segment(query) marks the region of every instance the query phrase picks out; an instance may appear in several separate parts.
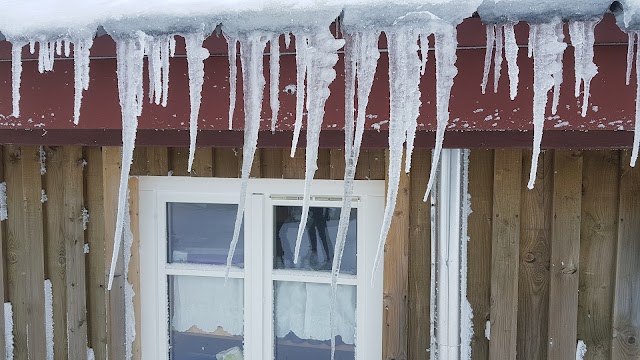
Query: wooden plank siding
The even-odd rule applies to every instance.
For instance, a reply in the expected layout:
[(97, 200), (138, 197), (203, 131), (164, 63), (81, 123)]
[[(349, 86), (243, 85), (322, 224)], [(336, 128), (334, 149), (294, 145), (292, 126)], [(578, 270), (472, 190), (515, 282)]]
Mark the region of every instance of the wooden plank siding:
[[(544, 151), (539, 160), (536, 187), (530, 191), (526, 187), (531, 151), (516, 150), (472, 150), (469, 157), (469, 195), (472, 211), (468, 220), (468, 299), (473, 311), (472, 359), (518, 359), (575, 358), (576, 344), (580, 339), (587, 345), (586, 359), (638, 359), (640, 352), (640, 242), (640, 170), (630, 168), (628, 151)], [(15, 359), (45, 359), (44, 279), (51, 279), (53, 291), (54, 359), (85, 359), (87, 347), (92, 348), (96, 359), (124, 359), (126, 354), (124, 323), (124, 254), (111, 293), (105, 290), (110, 265), (121, 153), (119, 147), (45, 147), (47, 172), (40, 175), (39, 146), (5, 146), (1, 148), (0, 179), (6, 181), (9, 218), (1, 223), (0, 284), (13, 308)], [(430, 164), (430, 150), (416, 150), (413, 155), (411, 175), (403, 175), (392, 230), (385, 249), (383, 328), (384, 360), (429, 359), (430, 287), (430, 206), (422, 202)], [(197, 148), (193, 171), (187, 174), (188, 148), (137, 147), (131, 176), (171, 176), (240, 177), (242, 149), (220, 148)], [(252, 168), (251, 177), (304, 179), (305, 149), (298, 149), (295, 158), (289, 157), (289, 149), (258, 149)], [(140, 312), (136, 219), (140, 210), (135, 197), (136, 179), (130, 181), (132, 196), (130, 208), (134, 238), (127, 277), (134, 290), (133, 309)], [(387, 178), (385, 150), (362, 150), (355, 178), (381, 180)], [(344, 152), (340, 149), (320, 150), (316, 178), (341, 179), (344, 173)], [(138, 336), (130, 348), (134, 359), (141, 359)], [(83, 230), (82, 209), (86, 208), (91, 218)], [(45, 190), (48, 200), (41, 203), (41, 190)], [(490, 334), (484, 331), (489, 320)]]

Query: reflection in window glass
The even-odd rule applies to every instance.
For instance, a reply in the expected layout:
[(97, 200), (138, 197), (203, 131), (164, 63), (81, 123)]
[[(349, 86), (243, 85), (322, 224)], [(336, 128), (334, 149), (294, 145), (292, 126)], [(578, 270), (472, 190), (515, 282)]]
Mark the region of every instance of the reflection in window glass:
[[(225, 265), (230, 243), (232, 239), (237, 209), (237, 205), (233, 204), (178, 203), (167, 203), (168, 262), (210, 264)], [(242, 268), (244, 261), (244, 235), (242, 227), (233, 260), (233, 264)]]
[[(274, 285), (274, 298), (275, 356), (276, 360), (302, 359), (307, 360), (325, 360), (330, 358), (330, 312), (331, 288), (329, 284), (276, 281)], [(354, 360), (355, 356), (356, 326), (356, 286), (338, 285), (336, 311), (336, 360)]]
[(170, 360), (187, 360), (216, 359), (216, 355), (228, 355), (230, 359), (234, 353), (241, 356), (243, 349), (243, 279), (228, 278), (226, 285), (224, 278), (217, 278), (190, 276), (169, 276), (170, 342)]
[[(340, 214), (340, 208), (316, 207), (310, 207), (299, 255), (298, 264), (293, 264), (293, 257), (298, 229), (301, 219), (302, 208), (298, 206), (274, 206), (274, 269), (296, 269), (330, 271), (332, 264)], [(340, 269), (341, 273), (350, 274), (356, 274), (356, 247), (357, 209), (352, 209), (347, 234), (347, 239)]]

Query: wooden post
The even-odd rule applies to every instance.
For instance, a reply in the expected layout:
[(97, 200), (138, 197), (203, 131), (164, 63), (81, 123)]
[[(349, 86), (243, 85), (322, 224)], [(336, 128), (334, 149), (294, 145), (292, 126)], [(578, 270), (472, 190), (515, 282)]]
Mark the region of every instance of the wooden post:
[(83, 211), (83, 167), (82, 148), (78, 146), (68, 146), (63, 149), (64, 206), (63, 210), (64, 218), (63, 230), (65, 242), (66, 262), (66, 268), (67, 330), (69, 353), (69, 359), (87, 359), (87, 325), (86, 302), (85, 263), (84, 244)]
[[(408, 342), (407, 338), (408, 312), (408, 257), (409, 235), (410, 187), (409, 175), (401, 171), (397, 200), (392, 222), (386, 241), (384, 259), (383, 302), (384, 306), (383, 321), (383, 360), (407, 359)], [(387, 165), (388, 163), (388, 151), (387, 153)]]
[(520, 233), (520, 208), (522, 164), (521, 163), (521, 150), (495, 150), (494, 167), (494, 189), (492, 239), (491, 296), (491, 312), (490, 316), (491, 336), (489, 358), (499, 360), (516, 358), (517, 313), (518, 295), (518, 264)]
[(615, 270), (618, 221), (620, 164), (619, 151), (608, 150), (584, 151), (583, 165), (580, 258), (577, 337), (585, 342), (587, 350), (584, 360), (599, 359), (609, 359), (611, 352), (613, 299), (615, 283)]
[(577, 337), (578, 278), (579, 274), (581, 195), (582, 175), (582, 152), (556, 150), (554, 158), (554, 179), (552, 232), (549, 313), (548, 346), (548, 358), (553, 359), (564, 359), (575, 358)]
[(640, 240), (640, 169), (629, 167), (630, 153), (626, 151), (622, 155), (621, 166), (619, 216), (616, 278), (615, 285), (615, 295), (613, 313), (613, 326), (612, 359), (616, 360), (629, 359), (638, 359), (640, 355), (640, 275)]

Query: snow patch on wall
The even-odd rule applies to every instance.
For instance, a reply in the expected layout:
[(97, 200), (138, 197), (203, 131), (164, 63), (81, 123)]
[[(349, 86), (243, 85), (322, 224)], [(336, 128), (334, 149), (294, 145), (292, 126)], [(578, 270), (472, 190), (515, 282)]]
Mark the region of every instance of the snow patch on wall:
[(12, 303), (8, 302), (4, 304), (4, 324), (5, 352), (7, 360), (12, 360), (14, 356), (14, 347), (13, 320)]
[(576, 360), (583, 360), (585, 355), (586, 355), (587, 349), (586, 345), (583, 340), (578, 340), (576, 351)]
[(92, 348), (87, 348), (87, 360), (95, 360), (95, 356), (94, 351)]
[(87, 208), (83, 208), (82, 211), (82, 218), (83, 230), (87, 231), (87, 226), (89, 222), (90, 218), (90, 216)]
[(131, 230), (129, 202), (127, 200), (125, 208), (124, 226), (125, 226), (123, 237), (124, 272), (125, 284), (124, 288), (125, 304), (125, 359), (131, 359), (132, 355), (133, 342), (136, 336), (135, 322), (136, 323), (134, 308), (133, 297), (136, 295), (131, 284), (128, 279), (129, 265), (131, 257), (131, 249), (133, 242), (133, 235)]
[(468, 220), (469, 216), (472, 212), (471, 203), (471, 196), (468, 190), (469, 170), (469, 151), (464, 149), (462, 157), (462, 194), (463, 198), (460, 240), (461, 253), (460, 258), (461, 296), (460, 294), (461, 302), (461, 331), (461, 359), (471, 359), (471, 343), (474, 332), (472, 318), (473, 320), (473, 311), (467, 297), (468, 259), (468, 241), (470, 241), (468, 234)]
[(41, 145), (39, 148), (39, 152), (40, 170), (40, 174), (43, 175), (45, 174), (47, 170), (46, 167), (46, 151), (45, 151), (43, 146)]
[(490, 340), (491, 336), (490, 331), (491, 333), (491, 325), (490, 320), (487, 320), (485, 324), (485, 338), (488, 340)]
[(0, 221), (3, 221), (8, 219), (7, 195), (7, 186), (6, 182), (1, 182), (0, 185)]
[(41, 189), (41, 200), (40, 198), (41, 203), (43, 203), (47, 202), (48, 198), (44, 189)]
[(46, 355), (46, 360), (54, 360), (54, 332), (53, 309), (53, 302), (52, 285), (51, 280), (48, 279), (44, 281), (44, 288), (45, 326)]

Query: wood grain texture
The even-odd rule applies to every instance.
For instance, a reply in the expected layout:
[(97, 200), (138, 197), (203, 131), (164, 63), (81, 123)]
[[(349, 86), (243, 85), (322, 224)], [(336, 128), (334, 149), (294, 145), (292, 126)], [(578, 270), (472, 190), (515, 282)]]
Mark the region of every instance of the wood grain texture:
[(521, 150), (495, 150), (494, 157), (494, 188), (492, 234), (491, 300), (491, 311), (490, 315), (491, 337), (489, 348), (489, 358), (499, 360), (516, 358), (517, 313), (518, 295), (518, 265), (520, 233), (520, 211), (522, 164)]
[(640, 188), (640, 168), (630, 168), (630, 151), (624, 151), (621, 161), (619, 216), (616, 276), (615, 287), (615, 295), (613, 313), (613, 327), (612, 360), (631, 359), (638, 359), (640, 355), (640, 275), (640, 240)]
[(305, 173), (305, 151), (302, 149), (298, 149), (294, 158), (291, 158), (289, 152), (285, 150), (282, 154), (282, 164), (283, 178), (288, 179), (304, 179)]
[[(426, 176), (410, 176), (410, 188), (409, 223), (410, 229), (408, 259), (408, 328), (407, 332), (408, 350), (408, 359), (415, 360), (429, 359), (430, 335), (430, 315), (431, 241), (430, 204), (423, 201), (421, 194), (426, 190), (428, 180)], [(412, 158), (412, 169), (418, 174), (429, 173), (430, 165), (431, 151), (421, 149), (414, 151)]]
[(63, 211), (64, 217), (63, 231), (64, 235), (66, 252), (66, 270), (67, 328), (69, 359), (87, 359), (87, 328), (85, 268), (83, 211), (83, 165), (82, 148), (78, 146), (66, 146), (63, 151), (63, 155), (64, 203)]
[(86, 258), (87, 276), (87, 282), (88, 347), (92, 347), (96, 360), (107, 360), (107, 345), (108, 341), (107, 330), (108, 323), (107, 306), (106, 277), (105, 273), (107, 265), (107, 255), (105, 247), (105, 228), (103, 178), (102, 151), (101, 147), (86, 147), (84, 151), (84, 156), (87, 162), (85, 169), (85, 199), (90, 218), (85, 235), (85, 240), (89, 247), (89, 253)]
[(585, 342), (588, 350), (584, 357), (584, 360), (609, 359), (611, 353), (613, 297), (615, 284), (615, 270), (618, 223), (619, 189), (619, 176), (620, 164), (619, 151), (591, 151), (584, 151), (583, 158), (582, 204), (581, 215), (580, 258), (577, 337)]
[[(211, 177), (213, 173), (213, 152), (211, 148), (207, 147), (197, 147), (194, 156), (191, 172), (189, 174), (188, 170), (189, 148), (185, 147), (181, 147), (177, 148), (170, 148), (169, 154), (171, 167), (174, 176), (182, 176)], [(149, 161), (148, 156), (146, 161)]]
[(283, 174), (283, 165), (282, 161), (283, 157), (283, 149), (260, 149), (261, 157), (260, 165), (262, 177), (267, 178), (282, 178)]
[(236, 178), (240, 176), (241, 156), (238, 149), (233, 148), (216, 148), (214, 151), (214, 156), (213, 165), (214, 169), (213, 173), (216, 177), (231, 178)]
[[(121, 147), (103, 147), (102, 151), (104, 223), (105, 249), (105, 273), (108, 278), (114, 247), (115, 226), (117, 210), (119, 182), (121, 163)], [(107, 294), (107, 319), (108, 359), (125, 359), (125, 318), (124, 287), (125, 283), (123, 259), (123, 251), (120, 250), (112, 287)]]
[(407, 359), (408, 293), (408, 254), (410, 233), (409, 229), (410, 195), (410, 181), (408, 175), (403, 172), (400, 176), (400, 181), (397, 199), (391, 225), (386, 242), (384, 250), (383, 304), (384, 308), (383, 319), (383, 353), (382, 360), (398, 360)]
[(67, 258), (67, 253), (64, 230), (65, 222), (65, 213), (60, 210), (64, 208), (65, 181), (63, 167), (64, 147), (44, 147), (47, 170), (43, 177), (43, 187), (46, 192), (48, 200), (43, 205), (44, 229), (46, 242), (45, 276), (50, 279), (52, 285), (53, 303), (54, 339), (54, 359), (68, 360), (67, 322), (67, 292), (66, 288)]
[(330, 149), (331, 164), (330, 171), (330, 179), (339, 180), (344, 179), (345, 171), (345, 154), (343, 149)]
[[(535, 185), (534, 189), (527, 189), (528, 177), (522, 177), (521, 190), (521, 212), (518, 287), (518, 320), (517, 349), (518, 359), (547, 359), (547, 343), (549, 284), (550, 250), (553, 186), (553, 151), (543, 151), (539, 158)], [(532, 152), (528, 150), (523, 152), (523, 169), (530, 169)]]
[(578, 151), (556, 150), (554, 154), (554, 178), (551, 256), (549, 296), (548, 357), (552, 359), (568, 359), (575, 358), (577, 338), (578, 277), (579, 273), (580, 233), (582, 166), (582, 153)]
[[(493, 200), (493, 183), (494, 157), (493, 150), (471, 150), (469, 157), (469, 182), (468, 186), (472, 211), (468, 219), (468, 260), (467, 297), (473, 312), (473, 320), (474, 334), (472, 338), (472, 360), (486, 360), (489, 356), (489, 341), (485, 336), (486, 321), (490, 321), (491, 277), (492, 226)], [(414, 161), (413, 171), (418, 169)]]

